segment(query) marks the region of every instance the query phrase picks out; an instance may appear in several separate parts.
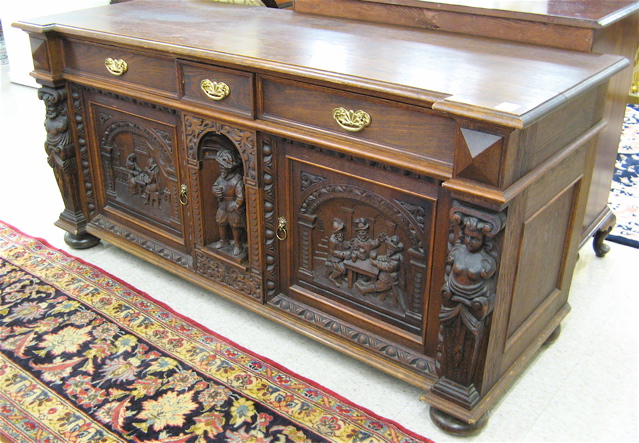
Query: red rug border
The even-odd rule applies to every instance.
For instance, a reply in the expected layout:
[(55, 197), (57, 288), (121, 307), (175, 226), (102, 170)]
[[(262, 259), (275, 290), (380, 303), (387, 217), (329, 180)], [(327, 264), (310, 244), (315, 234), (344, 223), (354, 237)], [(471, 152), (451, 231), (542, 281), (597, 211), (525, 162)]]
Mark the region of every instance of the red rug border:
[[(253, 355), (271, 365), (279, 370), (287, 373), (330, 395), (351, 406), (360, 410), (374, 418), (384, 421), (396, 427), (410, 436), (428, 443), (435, 443), (434, 441), (408, 429), (394, 420), (388, 419), (364, 407), (321, 385), (317, 382), (288, 369), (283, 365), (248, 349), (179, 312), (165, 303), (140, 290), (116, 276), (96, 265), (90, 263), (62, 249), (56, 247), (49, 243), (46, 239), (39, 237), (35, 237), (22, 231), (22, 230), (0, 219), (1, 223), (22, 235), (40, 242), (49, 248), (59, 252), (69, 258), (91, 267), (117, 282), (165, 309), (182, 320), (199, 328), (247, 354)], [(427, 420), (428, 416), (423, 419)], [(211, 293), (215, 294), (212, 290)]]

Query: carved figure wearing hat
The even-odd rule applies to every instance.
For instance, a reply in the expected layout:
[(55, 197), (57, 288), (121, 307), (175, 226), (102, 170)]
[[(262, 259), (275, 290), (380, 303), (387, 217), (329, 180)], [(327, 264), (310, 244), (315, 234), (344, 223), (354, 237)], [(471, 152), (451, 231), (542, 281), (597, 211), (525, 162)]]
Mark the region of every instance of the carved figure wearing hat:
[(245, 198), (243, 178), (239, 170), (241, 159), (234, 150), (226, 149), (220, 149), (216, 156), (216, 160), (219, 164), (221, 173), (211, 189), (218, 200), (218, 207), (216, 218), (219, 228), (220, 240), (212, 246), (218, 249), (224, 248), (232, 244), (233, 248), (232, 253), (235, 257), (242, 254), (242, 239), (245, 231), (246, 221)]
[(358, 282), (357, 287), (363, 295), (371, 293), (383, 293), (381, 301), (385, 300), (391, 290), (393, 290), (392, 297), (395, 306), (400, 305), (405, 309), (405, 304), (399, 289), (403, 284), (401, 276), (402, 270), (404, 245), (397, 236), (392, 236), (386, 240), (386, 248), (387, 250), (385, 255), (376, 256), (375, 251), (372, 251), (370, 260), (371, 264), (380, 270), (379, 274), (376, 281), (367, 283), (362, 283)]
[(347, 270), (344, 265), (344, 260), (351, 258), (351, 252), (349, 244), (344, 242), (345, 237), (344, 232), (345, 224), (338, 218), (334, 218), (332, 225), (332, 233), (329, 239), (328, 251), (328, 255), (325, 263), (330, 274), (328, 278), (339, 288), (341, 285), (338, 279), (346, 275)]
[(354, 220), (354, 228), (357, 236), (351, 240), (350, 245), (353, 252), (352, 260), (364, 260), (368, 258), (371, 251), (379, 247), (386, 239), (386, 233), (381, 233), (377, 239), (371, 239), (369, 235), (370, 226), (366, 218), (358, 218)]

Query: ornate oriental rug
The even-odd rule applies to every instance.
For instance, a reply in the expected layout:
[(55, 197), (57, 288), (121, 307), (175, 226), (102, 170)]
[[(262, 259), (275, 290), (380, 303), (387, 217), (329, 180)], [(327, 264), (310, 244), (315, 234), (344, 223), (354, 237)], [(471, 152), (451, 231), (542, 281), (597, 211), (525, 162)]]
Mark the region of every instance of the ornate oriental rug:
[(617, 219), (617, 225), (606, 239), (614, 242), (634, 247), (639, 249), (639, 105), (628, 105), (624, 121), (624, 125), (620, 143), (610, 197), (609, 205)]
[(381, 418), (249, 351), (200, 326), (123, 282), (84, 262), (0, 223), (0, 433), (16, 442), (68, 443), (79, 442), (193, 443), (218, 442), (287, 443), (324, 442), (430, 442), (394, 423)]

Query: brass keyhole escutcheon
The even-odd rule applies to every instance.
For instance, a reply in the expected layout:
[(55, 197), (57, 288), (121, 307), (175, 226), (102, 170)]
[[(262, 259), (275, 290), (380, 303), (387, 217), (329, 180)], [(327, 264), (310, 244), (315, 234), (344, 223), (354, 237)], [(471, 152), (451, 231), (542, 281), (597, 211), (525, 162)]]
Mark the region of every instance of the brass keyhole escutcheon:
[(188, 188), (186, 184), (182, 184), (180, 190), (179, 200), (182, 205), (186, 205), (188, 202)]
[(283, 217), (279, 217), (278, 220), (278, 226), (276, 230), (276, 237), (281, 241), (285, 240), (286, 239), (288, 234), (287, 231), (287, 220)]

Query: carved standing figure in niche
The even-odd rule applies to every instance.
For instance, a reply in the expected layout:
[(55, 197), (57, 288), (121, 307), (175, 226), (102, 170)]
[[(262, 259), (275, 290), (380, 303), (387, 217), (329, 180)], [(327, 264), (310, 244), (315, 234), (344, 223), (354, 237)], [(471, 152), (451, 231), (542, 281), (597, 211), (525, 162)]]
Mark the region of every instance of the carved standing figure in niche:
[(371, 239), (369, 235), (370, 226), (366, 218), (358, 218), (354, 220), (356, 236), (350, 241), (350, 245), (353, 252), (352, 257), (352, 261), (368, 259), (371, 251), (379, 247), (386, 239), (386, 233), (381, 233), (377, 239)]
[(367, 283), (359, 282), (356, 285), (362, 294), (379, 293), (383, 294), (379, 300), (384, 301), (388, 295), (392, 292), (393, 301), (395, 306), (400, 305), (406, 310), (405, 304), (400, 292), (401, 278), (403, 259), (402, 253), (405, 249), (398, 236), (393, 236), (386, 240), (387, 250), (387, 254), (378, 256), (376, 250), (370, 251), (370, 260), (371, 264), (380, 270), (379, 274), (376, 281)]
[(218, 208), (216, 218), (219, 228), (220, 240), (213, 244), (214, 248), (221, 249), (226, 247), (232, 242), (233, 247), (232, 254), (236, 256), (242, 255), (242, 238), (245, 232), (246, 223), (245, 218), (245, 202), (243, 176), (239, 171), (241, 159), (236, 152), (228, 149), (222, 149), (216, 154), (216, 159), (220, 166), (221, 174), (212, 187), (212, 191), (218, 201)]
[(341, 285), (338, 279), (342, 278), (346, 275), (347, 271), (344, 265), (344, 260), (351, 258), (351, 254), (350, 246), (344, 242), (345, 237), (344, 232), (344, 222), (338, 218), (334, 218), (332, 226), (332, 234), (329, 239), (328, 254), (326, 261), (327, 270), (331, 274), (327, 277), (339, 288)]

